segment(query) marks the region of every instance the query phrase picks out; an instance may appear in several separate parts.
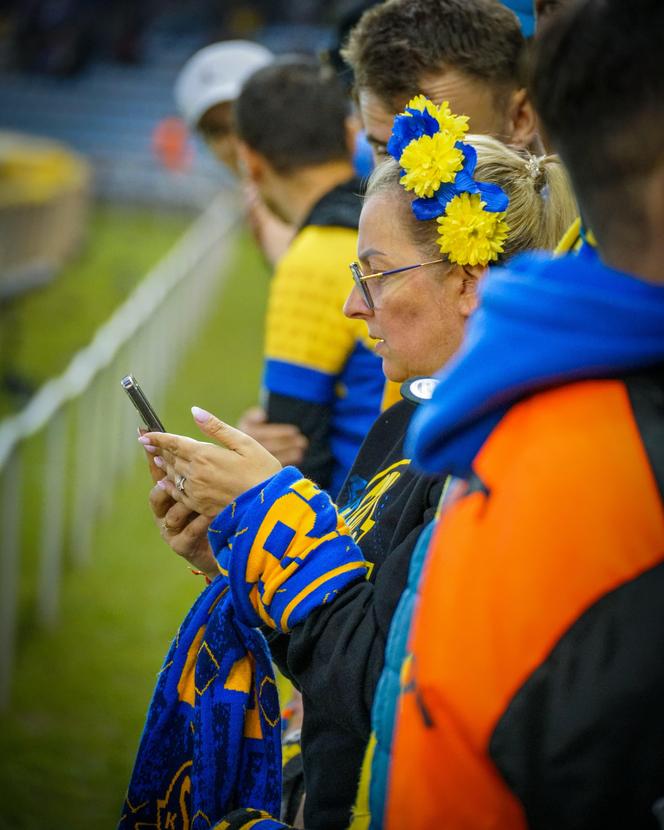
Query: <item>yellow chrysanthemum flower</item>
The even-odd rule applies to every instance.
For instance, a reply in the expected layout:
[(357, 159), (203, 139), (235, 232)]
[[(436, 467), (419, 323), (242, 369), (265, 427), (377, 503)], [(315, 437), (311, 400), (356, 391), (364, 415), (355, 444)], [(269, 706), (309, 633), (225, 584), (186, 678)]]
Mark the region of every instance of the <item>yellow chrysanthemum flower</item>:
[(437, 133), (432, 136), (423, 136), (411, 142), (404, 150), (400, 158), (399, 164), (406, 172), (400, 182), (407, 190), (415, 192), (418, 197), (432, 197), (442, 184), (454, 181), (457, 172), (462, 169), (464, 158), (462, 151), (455, 147), (455, 137), (447, 133)]
[(503, 244), (508, 234), (509, 227), (504, 220), (505, 213), (490, 212), (485, 210), (479, 194), (462, 193), (449, 202), (445, 214), (437, 219), (439, 230), (438, 244), (442, 253), (446, 255), (451, 262), (463, 265), (485, 265), (497, 259), (504, 249)]
[(466, 116), (456, 116), (452, 112), (447, 101), (444, 101), (439, 108), (429, 99), (425, 96), (420, 94), (409, 101), (407, 107), (422, 112), (426, 111), (439, 122), (441, 132), (448, 132), (454, 137), (454, 141), (462, 141), (468, 129), (468, 124), (469, 118)]

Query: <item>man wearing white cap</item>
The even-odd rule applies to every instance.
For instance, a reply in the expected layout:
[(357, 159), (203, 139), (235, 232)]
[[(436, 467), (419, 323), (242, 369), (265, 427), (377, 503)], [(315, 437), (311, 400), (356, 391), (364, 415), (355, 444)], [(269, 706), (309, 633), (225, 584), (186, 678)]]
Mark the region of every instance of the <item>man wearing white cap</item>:
[[(237, 153), (238, 142), (233, 115), (234, 102), (239, 96), (245, 82), (257, 71), (273, 61), (274, 56), (265, 46), (245, 40), (230, 40), (205, 46), (188, 59), (176, 79), (174, 93), (178, 110), (191, 130), (198, 132), (218, 160), (238, 177), (242, 172)], [(255, 239), (269, 263), (274, 266), (285, 252), (293, 237), (294, 229), (276, 216), (266, 207), (253, 184), (245, 179), (244, 186), (246, 217)], [(285, 464), (301, 462), (306, 443), (295, 426), (282, 424), (275, 439), (285, 445), (285, 451), (279, 452), (280, 445), (275, 445), (274, 432), (264, 423), (265, 415), (258, 407), (245, 414), (240, 426), (266, 445)]]
[(259, 44), (243, 40), (231, 40), (210, 45), (198, 51), (185, 63), (176, 80), (174, 93), (178, 109), (189, 127), (199, 133), (217, 158), (235, 173), (239, 174), (232, 109), (245, 81), (256, 71), (272, 61), (274, 57), (269, 50)]

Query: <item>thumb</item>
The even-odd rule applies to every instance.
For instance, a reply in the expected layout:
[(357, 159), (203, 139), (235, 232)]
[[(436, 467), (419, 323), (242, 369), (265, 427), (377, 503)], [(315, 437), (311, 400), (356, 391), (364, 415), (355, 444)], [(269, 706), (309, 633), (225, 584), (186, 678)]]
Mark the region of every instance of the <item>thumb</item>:
[(196, 406), (191, 407), (192, 414), (197, 425), (204, 434), (214, 439), (223, 446), (232, 451), (239, 452), (244, 444), (246, 437), (244, 433), (223, 422), (207, 411)]

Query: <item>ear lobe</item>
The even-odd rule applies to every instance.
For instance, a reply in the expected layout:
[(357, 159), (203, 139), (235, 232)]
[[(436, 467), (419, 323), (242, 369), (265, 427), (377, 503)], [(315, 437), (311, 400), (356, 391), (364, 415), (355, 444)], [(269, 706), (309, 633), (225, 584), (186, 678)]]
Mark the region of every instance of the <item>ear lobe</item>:
[(537, 136), (538, 123), (536, 114), (526, 89), (520, 89), (513, 93), (510, 105), (509, 116), (511, 128), (511, 143), (520, 147), (529, 147)]

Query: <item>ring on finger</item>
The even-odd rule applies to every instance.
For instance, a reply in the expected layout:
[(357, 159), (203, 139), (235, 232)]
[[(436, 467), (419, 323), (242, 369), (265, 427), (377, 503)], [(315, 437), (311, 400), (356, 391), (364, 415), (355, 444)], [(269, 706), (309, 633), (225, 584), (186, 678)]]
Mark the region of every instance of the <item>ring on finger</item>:
[(184, 493), (185, 489), (186, 477), (182, 475), (178, 474), (175, 481), (176, 487), (179, 492)]

